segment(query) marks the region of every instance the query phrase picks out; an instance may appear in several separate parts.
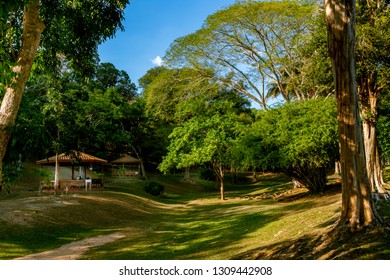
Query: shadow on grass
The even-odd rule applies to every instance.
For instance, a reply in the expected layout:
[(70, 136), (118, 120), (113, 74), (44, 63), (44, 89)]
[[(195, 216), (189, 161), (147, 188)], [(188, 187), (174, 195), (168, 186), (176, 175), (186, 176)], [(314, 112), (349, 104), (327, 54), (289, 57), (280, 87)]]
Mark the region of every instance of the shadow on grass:
[(56, 248), (62, 245), (78, 240), (99, 234), (97, 230), (76, 225), (58, 226), (30, 227), (25, 227), (12, 225), (12, 228), (7, 228), (6, 223), (0, 223), (1, 228), (0, 233), (0, 259), (12, 259), (20, 256)]
[[(167, 211), (162, 205), (142, 198), (125, 194), (120, 194), (108, 192), (98, 192), (94, 193), (82, 193), (65, 197), (61, 197), (62, 203), (60, 203), (60, 197), (38, 197), (34, 199), (16, 201), (19, 205), (18, 215), (20, 222), (4, 221), (0, 220), (0, 259), (10, 259), (59, 247), (72, 242), (99, 235), (106, 235), (149, 219), (157, 212), (163, 213)], [(31, 211), (32, 206), (37, 210)], [(6, 209), (12, 213), (15, 211)]]
[(390, 227), (385, 226), (373, 228), (352, 233), (345, 233), (336, 240), (322, 240), (322, 236), (308, 235), (295, 239), (287, 240), (270, 245), (257, 248), (235, 256), (232, 259), (249, 260), (315, 260), (319, 259), (350, 260), (390, 260)]
[[(328, 236), (326, 233), (330, 231), (336, 224), (339, 216), (337, 215), (330, 219), (318, 224), (318, 228), (323, 229), (323, 235), (306, 235), (298, 238), (286, 240), (272, 244), (268, 244), (235, 256), (232, 259), (257, 260), (261, 259), (280, 260), (320, 259), (331, 259), (354, 260), (360, 259), (365, 260), (390, 260), (390, 227), (388, 222), (390, 219), (390, 201), (380, 201), (376, 206), (380, 215), (388, 223), (384, 225), (379, 225), (356, 232), (345, 232), (336, 236)], [(338, 192), (337, 185), (335, 189), (330, 189), (330, 192)]]
[(149, 224), (142, 235), (134, 235), (117, 242), (105, 245), (90, 251), (82, 258), (91, 259), (119, 259), (134, 260), (157, 259), (208, 259), (223, 258), (227, 255), (231, 255), (232, 247), (240, 246), (240, 241), (247, 238), (253, 233), (276, 221), (291, 211), (305, 211), (314, 205), (310, 202), (302, 202), (275, 208), (253, 204), (246, 206), (241, 203), (229, 202), (223, 203), (191, 206), (171, 214), (159, 216), (154, 224)]

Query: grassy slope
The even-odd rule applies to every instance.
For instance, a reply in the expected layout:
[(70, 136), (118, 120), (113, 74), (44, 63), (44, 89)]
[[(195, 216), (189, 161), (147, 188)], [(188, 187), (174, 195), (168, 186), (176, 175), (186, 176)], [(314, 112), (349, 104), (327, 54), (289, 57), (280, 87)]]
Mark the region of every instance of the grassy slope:
[[(23, 183), (31, 190), (31, 184), (21, 182), (17, 193), (10, 196), (0, 196), (0, 259), (8, 259), (57, 247), (63, 244), (82, 239), (88, 236), (102, 235), (116, 231), (126, 232), (128, 237), (91, 250), (82, 258), (89, 259), (295, 259), (309, 258), (390, 259), (390, 243), (387, 230), (355, 234), (355, 237), (337, 241), (325, 247), (320, 251), (315, 250), (324, 231), (338, 219), (340, 204), (340, 194), (337, 188), (331, 189), (321, 196), (308, 196), (301, 190), (290, 190), (291, 186), (287, 178), (280, 176), (267, 175), (261, 177), (259, 183), (253, 184), (246, 181), (237, 186), (227, 185), (227, 201), (220, 201), (212, 183), (199, 181), (194, 184), (181, 182), (179, 177), (162, 177), (156, 178), (166, 186), (166, 195), (161, 198), (154, 198), (144, 193), (142, 180), (109, 179), (104, 191), (70, 193), (65, 196), (38, 195), (34, 192), (22, 192)], [(381, 206), (380, 211), (388, 220), (390, 214), (390, 208), (387, 202)]]

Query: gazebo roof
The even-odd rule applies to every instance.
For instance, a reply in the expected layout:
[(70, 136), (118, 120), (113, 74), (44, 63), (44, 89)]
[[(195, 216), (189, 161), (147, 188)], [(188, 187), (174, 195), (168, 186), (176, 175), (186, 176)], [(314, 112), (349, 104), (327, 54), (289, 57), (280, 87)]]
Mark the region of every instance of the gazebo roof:
[[(81, 152), (76, 152), (69, 154), (63, 153), (58, 155), (58, 163), (62, 165), (79, 165), (96, 164), (100, 164), (102, 165), (107, 163), (107, 161), (103, 159), (94, 156)], [(37, 164), (42, 165), (48, 165), (55, 164), (56, 162), (56, 156), (53, 156), (46, 159), (44, 159), (36, 161)]]
[(137, 164), (141, 162), (137, 159), (133, 157), (129, 156), (125, 156), (125, 157), (120, 158), (111, 162), (113, 164)]

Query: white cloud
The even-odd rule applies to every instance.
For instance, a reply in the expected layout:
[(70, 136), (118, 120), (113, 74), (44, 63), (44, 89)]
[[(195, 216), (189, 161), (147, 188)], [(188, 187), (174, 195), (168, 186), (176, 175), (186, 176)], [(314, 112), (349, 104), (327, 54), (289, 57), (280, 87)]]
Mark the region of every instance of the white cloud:
[(162, 58), (160, 56), (156, 56), (152, 61), (152, 63), (158, 66), (162, 66), (163, 62)]

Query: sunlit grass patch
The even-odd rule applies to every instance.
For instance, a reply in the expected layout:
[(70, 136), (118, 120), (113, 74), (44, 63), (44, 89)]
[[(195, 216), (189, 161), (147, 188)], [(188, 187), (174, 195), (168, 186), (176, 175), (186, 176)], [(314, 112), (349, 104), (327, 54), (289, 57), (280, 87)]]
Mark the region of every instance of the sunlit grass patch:
[[(146, 229), (143, 235), (132, 236), (110, 244), (92, 250), (84, 257), (92, 259), (224, 259), (233, 258), (246, 251), (277, 242), (288, 241), (310, 233), (320, 231), (327, 227), (329, 223), (334, 222), (335, 214), (340, 206), (334, 202), (328, 207), (324, 205), (316, 208), (318, 198), (313, 200), (301, 200), (289, 203), (272, 203), (268, 200), (260, 201), (252, 200), (232, 199), (222, 202), (218, 200), (198, 199), (194, 202), (189, 203), (178, 216), (159, 216), (159, 222)], [(110, 256), (106, 252), (116, 252)]]

